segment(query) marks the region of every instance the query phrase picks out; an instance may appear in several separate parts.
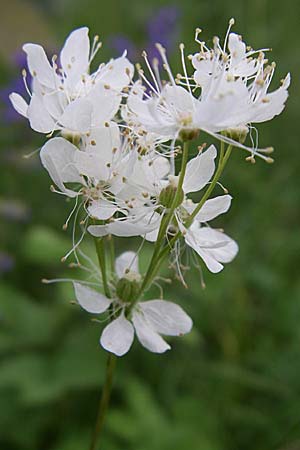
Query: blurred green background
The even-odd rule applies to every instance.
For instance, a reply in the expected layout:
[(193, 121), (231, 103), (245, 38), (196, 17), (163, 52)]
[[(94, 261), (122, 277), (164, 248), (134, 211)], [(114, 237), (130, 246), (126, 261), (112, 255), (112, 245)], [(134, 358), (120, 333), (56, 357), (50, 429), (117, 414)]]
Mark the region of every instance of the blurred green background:
[[(102, 325), (91, 323), (89, 315), (70, 304), (74, 294), (68, 285), (41, 285), (42, 277), (78, 276), (59, 261), (70, 246), (71, 233), (60, 230), (70, 209), (65, 200), (49, 191), (50, 180), (39, 164), (38, 154), (27, 160), (22, 156), (40, 147), (45, 137), (33, 134), (24, 119), (18, 120), (7, 107), (7, 95), (20, 78), (20, 51), (22, 43), (28, 41), (39, 42), (51, 51), (58, 50), (71, 30), (82, 25), (89, 26), (92, 34), (99, 34), (105, 45), (98, 58), (104, 61), (117, 51), (126, 38), (133, 51), (149, 44), (149, 25), (159, 17), (158, 34), (171, 33), (171, 61), (176, 60), (177, 43), (184, 40), (189, 51), (197, 51), (192, 38), (196, 27), (204, 28), (203, 38), (209, 40), (216, 34), (223, 37), (231, 16), (237, 20), (234, 28), (253, 48), (273, 47), (270, 59), (278, 62), (273, 88), (288, 71), (292, 71), (292, 84), (286, 109), (280, 117), (259, 127), (261, 146), (274, 145), (276, 162), (272, 166), (259, 161), (254, 165), (246, 164), (243, 152), (236, 150), (222, 180), (235, 198), (231, 211), (215, 223), (240, 243), (240, 254), (220, 275), (204, 274), (207, 287), (202, 291), (198, 272), (193, 269), (187, 278), (188, 291), (177, 281), (165, 288), (165, 298), (180, 302), (194, 320), (194, 329), (190, 335), (172, 342), (172, 352), (159, 356), (151, 354), (136, 343), (128, 356), (119, 360), (110, 413), (107, 421), (102, 449), (108, 450), (300, 450), (300, 157), (298, 145), (299, 121), (300, 3), (295, 0), (254, 0), (246, 2), (238, 0), (188, 0), (184, 2), (100, 0), (39, 0), (33, 1), (12, 0), (1, 3), (0, 30), (1, 123), (0, 138), (1, 179), (0, 211), (0, 450), (87, 450), (102, 383), (106, 356), (97, 344)], [(126, 240), (117, 242), (118, 249), (137, 248), (137, 240)], [(160, 16), (161, 8), (168, 6), (167, 12)], [(144, 259), (150, 256), (146, 247)]]

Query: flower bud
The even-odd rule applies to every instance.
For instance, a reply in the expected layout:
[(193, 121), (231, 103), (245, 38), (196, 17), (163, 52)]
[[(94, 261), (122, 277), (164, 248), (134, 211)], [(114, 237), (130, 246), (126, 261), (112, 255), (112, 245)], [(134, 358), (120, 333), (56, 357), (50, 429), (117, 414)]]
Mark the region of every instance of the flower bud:
[(197, 129), (182, 129), (179, 134), (179, 139), (184, 142), (196, 139), (199, 135), (199, 130)]
[(249, 130), (247, 126), (238, 126), (240, 127), (230, 128), (229, 128), (223, 131), (222, 134), (240, 143), (244, 143), (248, 134)]
[(61, 134), (62, 134), (63, 137), (77, 147), (79, 146), (81, 138), (81, 135), (77, 133), (73, 133), (72, 131), (67, 130), (63, 130)]
[[(159, 201), (161, 205), (167, 208), (170, 208), (177, 193), (178, 187), (178, 177), (173, 176), (169, 176), (169, 184), (163, 189), (162, 190), (159, 197)], [(175, 205), (174, 205), (176, 208), (183, 202), (184, 198), (184, 193), (182, 189), (181, 190)]]
[(133, 272), (128, 272), (125, 276), (118, 280), (118, 282), (116, 286), (116, 293), (118, 298), (124, 302), (128, 303), (136, 299), (137, 296), (140, 288), (140, 284), (141, 278), (140, 274)]

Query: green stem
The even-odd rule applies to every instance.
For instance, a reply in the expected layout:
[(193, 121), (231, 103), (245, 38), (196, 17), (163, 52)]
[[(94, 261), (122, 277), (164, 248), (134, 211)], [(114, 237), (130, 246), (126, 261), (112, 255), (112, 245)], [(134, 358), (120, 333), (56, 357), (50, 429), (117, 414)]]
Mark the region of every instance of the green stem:
[(156, 264), (156, 260), (158, 255), (167, 230), (170, 223), (173, 217), (174, 212), (179, 199), (182, 194), (182, 188), (185, 175), (188, 158), (188, 154), (189, 148), (188, 142), (185, 142), (183, 146), (183, 153), (182, 157), (181, 168), (176, 193), (173, 200), (170, 208), (166, 215), (162, 219), (154, 249), (152, 257), (136, 300), (140, 297), (147, 287), (148, 286), (152, 271)]
[(107, 362), (105, 382), (103, 388), (102, 394), (100, 399), (95, 428), (92, 437), (91, 444), (89, 450), (96, 450), (97, 445), (99, 442), (100, 435), (102, 430), (105, 417), (108, 407), (110, 399), (112, 386), (113, 376), (116, 364), (117, 359), (115, 355), (109, 353)]
[(104, 292), (107, 297), (110, 298), (111, 296), (107, 277), (106, 268), (106, 258), (105, 251), (104, 242), (103, 238), (94, 238), (95, 246), (101, 273), (103, 285)]
[(218, 167), (212, 180), (205, 193), (201, 199), (197, 206), (193, 212), (189, 217), (185, 223), (185, 225), (187, 228), (190, 226), (194, 219), (201, 209), (206, 201), (209, 197), (217, 183), (223, 171), (230, 156), (232, 150), (232, 146), (228, 146), (228, 147), (224, 156), (223, 157), (224, 152), (221, 151)]
[(110, 263), (111, 273), (113, 274), (115, 270), (115, 254), (114, 239), (112, 235), (108, 235), (107, 238), (109, 246)]

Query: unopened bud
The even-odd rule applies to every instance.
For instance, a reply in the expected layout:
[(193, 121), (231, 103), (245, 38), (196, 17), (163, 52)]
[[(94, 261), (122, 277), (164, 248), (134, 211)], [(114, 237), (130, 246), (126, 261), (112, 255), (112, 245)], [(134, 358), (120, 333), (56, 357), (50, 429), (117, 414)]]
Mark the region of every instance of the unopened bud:
[(244, 143), (248, 134), (249, 130), (247, 126), (238, 126), (240, 127), (233, 128), (229, 128), (223, 131), (222, 133), (223, 135), (228, 137), (231, 139), (240, 143)]
[(161, 205), (167, 208), (170, 208), (173, 204), (174, 199), (177, 197), (175, 207), (176, 208), (183, 202), (184, 198), (184, 193), (182, 189), (180, 191), (179, 196), (177, 192), (178, 190), (177, 182), (178, 184), (178, 177), (169, 177), (169, 184), (163, 189), (162, 190), (159, 197), (159, 201)]
[(140, 274), (133, 272), (129, 271), (125, 276), (120, 279), (119, 280), (116, 287), (116, 293), (118, 298), (124, 302), (128, 303), (134, 301), (136, 298), (140, 289), (140, 282), (141, 278)]
[(197, 129), (191, 129), (185, 128), (181, 130), (179, 134), (179, 139), (184, 142), (189, 141), (196, 139), (199, 135), (199, 130)]

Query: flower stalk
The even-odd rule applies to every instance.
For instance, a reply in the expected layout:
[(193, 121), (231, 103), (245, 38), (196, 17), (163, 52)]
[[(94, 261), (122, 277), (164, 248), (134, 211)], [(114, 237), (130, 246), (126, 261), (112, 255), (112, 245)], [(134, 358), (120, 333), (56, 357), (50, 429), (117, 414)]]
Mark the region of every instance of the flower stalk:
[(100, 440), (104, 422), (108, 408), (110, 400), (113, 380), (117, 359), (117, 357), (111, 353), (109, 353), (107, 361), (106, 374), (102, 392), (99, 404), (96, 422), (93, 434), (92, 435), (91, 446), (90, 444), (89, 450), (96, 450), (98, 444)]

